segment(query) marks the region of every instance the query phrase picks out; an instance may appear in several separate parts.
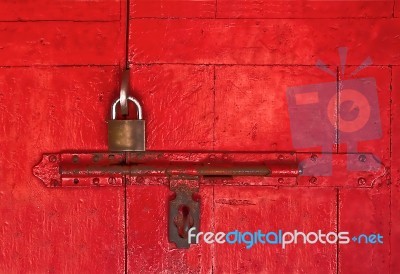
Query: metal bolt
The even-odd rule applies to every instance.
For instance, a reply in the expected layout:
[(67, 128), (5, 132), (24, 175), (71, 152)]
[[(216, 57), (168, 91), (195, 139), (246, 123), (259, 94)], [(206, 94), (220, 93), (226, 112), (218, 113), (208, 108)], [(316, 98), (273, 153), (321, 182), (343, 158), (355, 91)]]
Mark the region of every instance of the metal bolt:
[(95, 177), (97, 178), (93, 178), (93, 184), (98, 185), (99, 185), (99, 178)]
[(73, 182), (74, 184), (78, 184), (79, 183), (79, 179), (75, 178)]
[(108, 182), (111, 186), (112, 185), (116, 184), (116, 178), (112, 177), (111, 176), (108, 180)]
[(100, 160), (100, 156), (96, 154), (93, 155), (93, 160), (94, 162), (98, 162)]
[(279, 178), (278, 181), (279, 184), (283, 184), (284, 183), (284, 179), (283, 178)]
[(284, 156), (280, 154), (278, 157), (279, 160), (283, 160), (284, 158)]
[(111, 153), (108, 157), (109, 160), (114, 160), (115, 156), (112, 154)]
[(54, 163), (55, 162), (57, 161), (57, 157), (54, 155), (50, 155), (49, 157), (49, 161)]
[(79, 159), (79, 156), (77, 155), (73, 155), (72, 160), (73, 163), (78, 163)]
[(365, 155), (360, 155), (358, 158), (359, 161), (362, 162), (366, 162), (367, 159)]
[(313, 176), (313, 177), (310, 178), (309, 181), (311, 184), (316, 184), (317, 180), (317, 178)]
[(314, 162), (317, 160), (318, 156), (316, 154), (312, 154), (311, 156), (311, 160)]
[(60, 185), (59, 184), (58, 180), (54, 179), (51, 180), (51, 185), (56, 186)]
[(358, 184), (361, 185), (365, 185), (366, 183), (366, 179), (362, 177), (361, 176), (358, 180)]

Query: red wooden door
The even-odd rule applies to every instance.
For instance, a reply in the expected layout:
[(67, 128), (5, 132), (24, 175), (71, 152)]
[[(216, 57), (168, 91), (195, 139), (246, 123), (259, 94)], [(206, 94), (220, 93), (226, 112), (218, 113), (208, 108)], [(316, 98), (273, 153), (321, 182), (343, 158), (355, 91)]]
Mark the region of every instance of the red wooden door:
[[(399, 40), (400, 26), (397, 1), (290, 1), (230, 1), (226, 0), (182, 1), (143, 0), (117, 1), (40, 1), (21, 3), (0, 1), (0, 273), (337, 273), (399, 273), (400, 240), (399, 165), (398, 154), (399, 136)], [(358, 73), (356, 78), (373, 77), (376, 83), (382, 132), (381, 137), (358, 143), (358, 151), (373, 153), (382, 160), (383, 170), (366, 178), (336, 169), (331, 176), (301, 176), (288, 185), (285, 177), (269, 186), (239, 186), (213, 185), (201, 186), (201, 230), (213, 232), (275, 230), (294, 231), (348, 231), (353, 235), (376, 233), (383, 235), (383, 244), (292, 244), (283, 249), (277, 245), (256, 245), (247, 250), (244, 245), (198, 244), (186, 249), (178, 249), (168, 241), (168, 202), (172, 194), (166, 186), (139, 184), (124, 187), (84, 188), (46, 188), (32, 174), (32, 169), (40, 160), (42, 154), (63, 151), (106, 151), (109, 107), (118, 94), (120, 73), (128, 62), (133, 92), (143, 104), (146, 122), (148, 150), (201, 151), (239, 151), (322, 152), (320, 147), (298, 148), (293, 145), (286, 88), (331, 82), (338, 83), (343, 77), (337, 50), (345, 45), (348, 49), (345, 71), (353, 71), (369, 55), (374, 63)], [(318, 59), (323, 60), (334, 73), (333, 77), (314, 66)], [(334, 154), (347, 153), (347, 147), (339, 143), (331, 149)], [(342, 160), (333, 160), (334, 165), (344, 164)], [(339, 108), (331, 114), (340, 117)]]

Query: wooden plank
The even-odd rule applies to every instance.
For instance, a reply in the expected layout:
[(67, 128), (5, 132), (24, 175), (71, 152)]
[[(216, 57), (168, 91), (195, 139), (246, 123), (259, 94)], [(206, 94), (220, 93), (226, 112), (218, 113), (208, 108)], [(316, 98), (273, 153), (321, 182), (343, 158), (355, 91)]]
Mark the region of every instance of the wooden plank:
[[(135, 38), (130, 40), (129, 51), (129, 60), (133, 63), (184, 63), (207, 64), (249, 64), (254, 65), (289, 64), (314, 65), (318, 59), (322, 59), (325, 63), (332, 65), (339, 65), (339, 60), (337, 51), (338, 47), (346, 46), (351, 50), (347, 61), (347, 65), (359, 65), (369, 55), (376, 65), (400, 64), (400, 55), (397, 49), (400, 45), (400, 39), (398, 35), (400, 28), (400, 22), (396, 19), (368, 19), (363, 20), (347, 19), (324, 19), (246, 20), (238, 19), (216, 20), (200, 19), (192, 20), (132, 19), (130, 23), (130, 35)], [(349, 26), (357, 26), (355, 29)]]
[[(294, 121), (290, 121), (287, 88), (310, 85), (310, 92), (316, 91), (314, 84), (335, 83), (336, 78), (314, 67), (262, 66), (216, 66), (215, 118), (215, 128), (215, 150), (262, 151), (321, 151), (322, 143), (317, 145), (319, 147), (295, 147), (292, 142), (293, 138), (291, 126), (295, 128)], [(311, 127), (315, 121), (307, 121)], [(321, 112), (317, 109), (314, 118)], [(303, 138), (310, 138), (314, 135), (308, 135)], [(317, 101), (314, 105), (320, 105)], [(336, 71), (336, 67), (331, 70)]]
[[(388, 67), (369, 67), (361, 71), (354, 76), (350, 76), (351, 72), (355, 71), (357, 67), (353, 66), (345, 69), (346, 76), (342, 78), (344, 85), (339, 91), (341, 95), (343, 91), (348, 89), (349, 84), (365, 97), (355, 98), (353, 107), (357, 112), (353, 118), (346, 110), (351, 105), (343, 105), (339, 106), (339, 110), (344, 120), (349, 119), (353, 119), (358, 122), (354, 123), (357, 127), (361, 127), (360, 115), (364, 115), (364, 109), (369, 108), (369, 118), (365, 125), (358, 130), (347, 135), (345, 140), (342, 141), (341, 133), (339, 131), (339, 152), (347, 153), (348, 149), (347, 144), (343, 143), (348, 140), (354, 141), (357, 146), (357, 151), (373, 153), (388, 167), (390, 167), (390, 99), (391, 69)], [(368, 99), (369, 105), (364, 107), (360, 105), (363, 99), (362, 98)], [(369, 87), (375, 92), (370, 92)], [(372, 77), (375, 81), (375, 84), (371, 79)], [(339, 128), (343, 126), (339, 124)]]
[[(243, 231), (256, 231), (261, 230), (265, 232), (282, 230), (286, 232), (297, 230), (307, 233), (322, 230), (323, 232), (336, 231), (336, 189), (308, 188), (281, 188), (277, 189), (264, 187), (222, 187), (215, 187), (214, 193), (215, 211), (215, 231), (227, 232), (236, 230)], [(287, 245), (283, 250), (281, 245), (257, 244), (247, 250), (243, 244), (215, 244), (214, 269), (215, 273), (293, 273), (297, 272), (312, 273), (336, 273), (336, 244), (326, 245), (320, 243), (310, 244), (297, 243), (299, 244)]]
[(80, 272), (113, 273), (122, 273), (124, 269), (124, 190), (116, 188), (82, 189), (62, 189), (58, 190), (46, 188), (32, 174), (32, 167), (40, 161), (42, 153), (64, 150), (106, 150), (106, 125), (105, 120), (109, 113), (109, 106), (116, 88), (118, 68), (85, 67), (53, 68), (0, 68), (0, 75), (0, 125), (0, 172), (2, 180), (0, 187), (0, 247), (0, 269), (8, 273), (20, 273), (28, 271), (34, 273), (76, 273)]
[(293, 1), (277, 0), (271, 1), (249, 0), (218, 0), (218, 5), (217, 18), (391, 18), (393, 12), (394, 0), (370, 1)]
[(120, 32), (120, 22), (114, 22), (49, 22), (0, 22), (0, 66), (21, 66), (44, 65), (118, 65), (122, 57), (124, 48), (122, 44), (125, 38), (125, 34)]
[(35, 0), (13, 1), (6, 0), (0, 2), (0, 21), (23, 21), (46, 20), (52, 20), (95, 21), (116, 21), (120, 20), (120, 2), (124, 2), (126, 1), (112, 0), (98, 0), (92, 1), (70, 0)]
[(378, 243), (372, 244), (366, 244), (363, 237), (360, 243), (351, 241), (348, 245), (339, 245), (339, 273), (389, 273), (390, 251), (390, 188), (386, 185), (381, 185), (371, 189), (346, 189), (340, 190), (339, 199), (339, 231), (348, 231), (352, 237), (362, 234), (380, 234), (383, 238), (383, 244)]
[[(169, 272), (178, 273), (210, 273), (212, 270), (212, 246), (205, 244), (192, 245), (189, 249), (176, 249), (175, 244), (168, 242), (168, 202), (172, 194), (166, 186), (128, 186), (127, 191), (127, 212), (128, 262), (128, 273), (140, 273), (138, 272), (151, 273)], [(205, 186), (200, 189), (199, 193), (201, 197), (201, 211), (200, 222), (201, 229), (210, 229), (213, 225), (213, 186)]]
[(130, 18), (144, 18), (148, 17), (159, 18), (214, 18), (216, 9), (216, 1), (214, 0), (180, 1), (182, 0), (131, 0), (130, 3)]
[(391, 167), (391, 240), (391, 258), (390, 267), (391, 273), (396, 273), (400, 272), (400, 262), (398, 259), (400, 256), (400, 246), (396, 243), (400, 243), (400, 214), (397, 213), (400, 212), (400, 134), (399, 136), (400, 128), (400, 124), (399, 120), (400, 116), (400, 67), (392, 67), (392, 73), (391, 106), (391, 158), (392, 162)]
[(133, 94), (138, 97), (143, 104), (144, 110), (144, 117), (146, 121), (147, 141), (147, 148), (150, 150), (211, 150), (213, 143), (213, 99), (214, 74), (213, 67), (209, 66), (165, 65), (151, 65), (149, 66), (135, 66), (131, 67), (131, 86), (133, 89)]

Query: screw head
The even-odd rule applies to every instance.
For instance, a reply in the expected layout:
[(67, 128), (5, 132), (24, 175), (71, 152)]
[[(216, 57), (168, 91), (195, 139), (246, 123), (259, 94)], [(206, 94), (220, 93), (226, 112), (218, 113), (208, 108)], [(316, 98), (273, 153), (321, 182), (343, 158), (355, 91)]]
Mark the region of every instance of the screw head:
[(93, 178), (93, 184), (95, 185), (99, 185), (99, 178), (95, 177), (97, 178)]
[(361, 176), (358, 180), (358, 184), (361, 185), (365, 185), (366, 183), (366, 179), (362, 177)]
[(78, 163), (79, 159), (79, 156), (77, 155), (73, 155), (72, 160), (73, 163)]
[(317, 160), (318, 156), (316, 154), (312, 154), (311, 156), (311, 160), (314, 162)]
[(359, 155), (358, 160), (361, 162), (366, 162), (367, 159), (365, 155), (361, 154), (363, 155)]
[(54, 155), (50, 155), (49, 157), (49, 161), (54, 163), (55, 162), (57, 161), (57, 157)]
[(111, 176), (108, 180), (108, 182), (111, 186), (112, 185), (116, 184), (116, 178), (112, 177)]
[(316, 184), (317, 180), (317, 178), (313, 176), (313, 177), (310, 178), (309, 181), (311, 184)]

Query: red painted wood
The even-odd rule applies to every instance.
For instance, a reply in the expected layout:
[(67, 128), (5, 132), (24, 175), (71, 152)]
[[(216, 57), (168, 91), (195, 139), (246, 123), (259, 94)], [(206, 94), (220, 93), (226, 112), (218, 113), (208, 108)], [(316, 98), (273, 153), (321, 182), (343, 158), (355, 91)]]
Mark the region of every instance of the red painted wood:
[(394, 1), (390, 0), (376, 1), (343, 1), (339, 3), (336, 1), (288, 1), (280, 0), (270, 1), (248, 0), (218, 0), (218, 7), (217, 18), (377, 18), (388, 18), (392, 17), (393, 11)]
[(398, 18), (400, 15), (400, 7), (398, 2), (396, 1), (395, 1), (393, 10), (393, 14), (395, 18)]
[(392, 100), (391, 105), (391, 141), (392, 139), (391, 148), (391, 159), (392, 163), (391, 168), (391, 223), (392, 221), (391, 230), (391, 267), (390, 269), (392, 273), (400, 272), (400, 261), (396, 258), (400, 258), (400, 247), (398, 243), (400, 243), (400, 225), (395, 225), (400, 223), (400, 206), (400, 134), (399, 136), (400, 128), (400, 124), (399, 120), (400, 116), (400, 71), (399, 67), (392, 67), (392, 81), (391, 96)]
[[(321, 71), (315, 67), (263, 66), (216, 66), (215, 91), (215, 150), (231, 150), (246, 151), (250, 150), (275, 151), (301, 151), (301, 149), (295, 149), (292, 143), (287, 100), (287, 88), (325, 82), (334, 82), (335, 78), (328, 74)], [(305, 151), (321, 151), (321, 148), (313, 148)]]
[[(301, 230), (306, 232), (322, 230), (329, 231), (336, 231), (336, 189), (311, 189), (291, 188), (243, 187), (236, 188), (223, 186), (214, 188), (214, 200), (215, 230), (228, 232), (237, 229), (241, 231), (256, 231), (260, 229), (264, 231), (276, 231), (280, 229), (287, 231)], [(214, 266), (214, 272), (219, 273), (293, 273), (301, 271), (307, 273), (336, 273), (336, 246), (318, 244), (306, 246), (302, 244), (294, 246), (288, 246), (283, 250), (280, 246), (268, 245), (257, 245), (250, 249), (246, 249), (243, 245), (215, 245)]]
[(249, 20), (237, 19), (223, 20), (195, 19), (179, 20), (143, 19), (130, 21), (130, 29), (131, 37), (137, 37), (131, 40), (129, 56), (130, 61), (134, 63), (184, 63), (207, 64), (247, 64), (251, 65), (272, 64), (291, 64), (314, 65), (319, 57), (327, 64), (336, 65), (340, 62), (337, 55), (337, 47), (346, 46), (352, 51), (347, 61), (347, 65), (359, 65), (369, 55), (376, 65), (400, 64), (400, 56), (398, 50), (400, 43), (399, 33), (400, 25), (397, 19), (377, 19), (365, 20), (343, 19), (321, 19)]
[(12, 21), (53, 20), (94, 21), (120, 21), (120, 3), (125, 1), (111, 0), (88, 1), (74, 0), (35, 0), (13, 1), (4, 0), (0, 2), (0, 21)]
[[(205, 244), (194, 245), (187, 249), (176, 249), (175, 245), (168, 242), (168, 217), (167, 212), (168, 204), (168, 200), (172, 198), (172, 194), (166, 186), (132, 186), (127, 188), (128, 206), (127, 232), (128, 238), (128, 273), (159, 273), (165, 271), (175, 273), (208, 273), (212, 272), (213, 264), (213, 246)], [(214, 220), (213, 205), (213, 186), (201, 187), (199, 194), (201, 195), (201, 225), (201, 229), (212, 229)]]
[[(381, 126), (382, 128), (382, 137), (378, 139), (358, 142), (357, 151), (362, 152), (368, 152), (373, 153), (382, 160), (385, 165), (390, 166), (390, 96), (391, 74), (391, 69), (388, 67), (369, 67), (361, 71), (354, 76), (346, 76), (356, 69), (356, 67), (346, 67), (347, 75), (340, 78), (344, 80), (352, 79), (356, 80), (360, 78), (371, 77), (375, 78), (377, 89), (379, 104)], [(339, 144), (339, 151), (345, 153), (347, 152), (347, 146), (344, 144)], [(339, 132), (339, 143), (341, 137)]]
[(144, 117), (146, 121), (147, 147), (150, 150), (212, 150), (213, 147), (214, 101), (213, 89), (214, 85), (214, 70), (212, 66), (168, 65), (153, 65), (149, 66), (131, 66), (131, 86), (135, 94), (137, 94), (144, 106)]
[(377, 152), (391, 172), (391, 179), (385, 174), (370, 187), (369, 178), (366, 186), (353, 187), (359, 176), (345, 176), (339, 172), (310, 184), (310, 177), (303, 177), (289, 187), (254, 186), (250, 187), (206, 186), (201, 189), (202, 230), (285, 228), (348, 230), (354, 233), (378, 232), (384, 235), (386, 244), (373, 246), (297, 246), (285, 250), (257, 247), (247, 250), (237, 246), (199, 245), (187, 250), (176, 250), (167, 241), (167, 210), (170, 193), (165, 186), (129, 186), (126, 193), (127, 209), (125, 221), (124, 188), (78, 189), (46, 189), (31, 174), (32, 167), (39, 162), (42, 152), (106, 150), (106, 122), (110, 103), (118, 94), (119, 73), (125, 62), (126, 1), (103, 0), (89, 1), (4, 1), (0, 3), (0, 239), (0, 273), (125, 273), (125, 257), (129, 273), (179, 272), (184, 273), (270, 272), (341, 273), (399, 273), (400, 209), (398, 137), (399, 99), (399, 25), (398, 17), (400, 4), (392, 1), (290, 1), (130, 1), (130, 26), (129, 57), (134, 94), (143, 102), (148, 129), (147, 148), (165, 150), (291, 150), (285, 94), (286, 86), (330, 81), (328, 76), (313, 67), (318, 58), (335, 68), (339, 63), (337, 47), (349, 46), (348, 65), (357, 66), (369, 55), (377, 66), (363, 71), (358, 75), (376, 77), (385, 135), (379, 140), (360, 143), (360, 150)]
[(42, 153), (61, 150), (106, 150), (106, 126), (105, 121), (111, 99), (115, 96), (117, 74), (118, 68), (77, 67), (63, 68), (0, 68), (0, 145), (1, 149), (0, 158), (1, 179), (0, 192), (0, 272), (9, 273), (79, 273), (122, 273), (124, 269), (124, 189), (106, 189), (54, 190), (43, 187), (32, 175), (32, 166), (39, 162)]
[(218, 1), (212, 0), (186, 1), (174, 0), (130, 0), (130, 14), (131, 18), (144, 18), (148, 17), (163, 18), (214, 18), (216, 10), (216, 2)]
[(119, 22), (28, 22), (24, 23), (18, 22), (0, 22), (0, 66), (7, 66), (57, 65), (118, 65), (124, 49), (122, 44), (125, 34), (119, 31), (120, 26)]
[(348, 231), (354, 235), (374, 233), (378, 233), (382, 235), (384, 244), (357, 244), (352, 242), (347, 245), (339, 245), (339, 273), (389, 273), (390, 253), (390, 246), (396, 243), (390, 243), (390, 186), (383, 184), (370, 190), (352, 189), (344, 189), (339, 191), (339, 231)]

